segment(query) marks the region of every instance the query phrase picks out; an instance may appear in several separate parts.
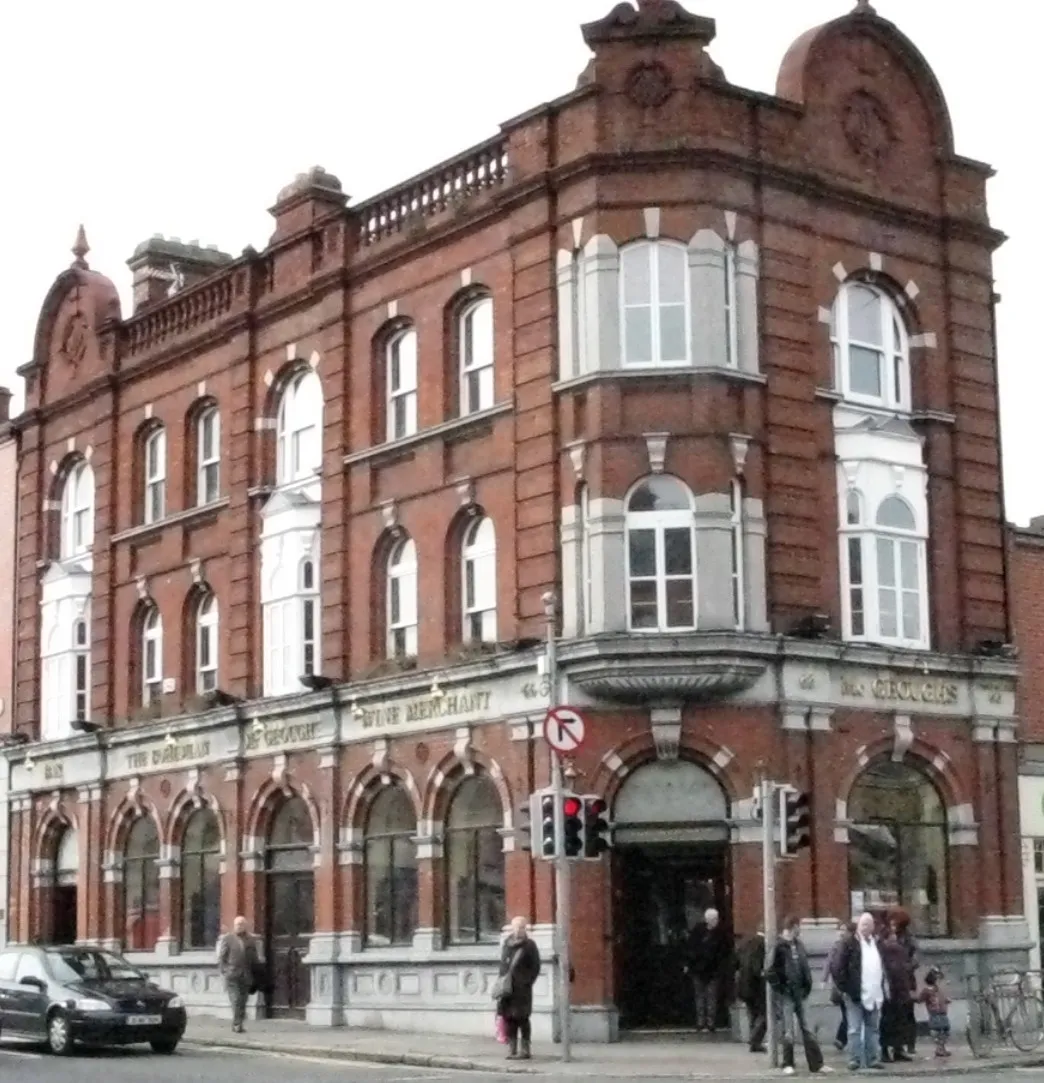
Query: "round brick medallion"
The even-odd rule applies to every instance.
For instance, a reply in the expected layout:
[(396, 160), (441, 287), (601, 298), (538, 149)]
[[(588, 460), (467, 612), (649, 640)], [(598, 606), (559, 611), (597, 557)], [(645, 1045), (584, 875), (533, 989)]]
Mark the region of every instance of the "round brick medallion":
[(878, 99), (864, 90), (858, 90), (847, 98), (842, 107), (842, 128), (847, 144), (854, 154), (869, 165), (879, 165), (888, 154), (895, 140), (891, 119), (886, 109)]
[(654, 108), (663, 105), (668, 99), (673, 91), (673, 85), (671, 75), (668, 69), (660, 63), (652, 62), (637, 65), (628, 74), (626, 82), (626, 94), (633, 103), (643, 108)]

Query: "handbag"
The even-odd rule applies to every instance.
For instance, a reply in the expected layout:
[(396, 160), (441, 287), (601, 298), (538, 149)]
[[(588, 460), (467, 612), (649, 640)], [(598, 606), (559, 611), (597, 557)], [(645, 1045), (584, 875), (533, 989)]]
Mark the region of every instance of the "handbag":
[(492, 999), (498, 1001), (508, 998), (512, 995), (512, 977), (514, 969), (522, 954), (522, 950), (520, 946), (513, 955), (506, 972), (494, 981), (491, 991)]

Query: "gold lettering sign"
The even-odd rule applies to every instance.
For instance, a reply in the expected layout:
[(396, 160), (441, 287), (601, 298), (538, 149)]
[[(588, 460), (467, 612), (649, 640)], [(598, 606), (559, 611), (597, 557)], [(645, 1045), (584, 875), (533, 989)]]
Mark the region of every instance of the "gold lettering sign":
[(210, 756), (210, 739), (200, 740), (189, 739), (127, 754), (126, 761), (129, 770), (141, 770), (149, 768), (177, 764), (188, 760), (205, 759)]
[(265, 726), (261, 732), (256, 732), (252, 729), (246, 733), (246, 751), (255, 751), (263, 747), (267, 749), (278, 748), (293, 744), (306, 743), (316, 740), (319, 735), (320, 723), (316, 722), (277, 724)]
[(880, 678), (864, 681), (849, 677), (841, 677), (840, 694), (847, 698), (863, 698), (868, 695), (874, 700), (880, 702), (919, 703), (940, 706), (949, 706), (958, 703), (959, 687), (957, 682), (936, 678)]
[(448, 692), (441, 696), (429, 696), (400, 705), (377, 706), (372, 708), (364, 708), (361, 719), (362, 729), (383, 729), (425, 720), (451, 719), (457, 716), (489, 712), (492, 694), (488, 691), (469, 692), (465, 690), (457, 692)]
[(45, 781), (62, 781), (64, 777), (64, 765), (59, 762), (47, 762), (44, 766), (44, 770), (43, 774)]

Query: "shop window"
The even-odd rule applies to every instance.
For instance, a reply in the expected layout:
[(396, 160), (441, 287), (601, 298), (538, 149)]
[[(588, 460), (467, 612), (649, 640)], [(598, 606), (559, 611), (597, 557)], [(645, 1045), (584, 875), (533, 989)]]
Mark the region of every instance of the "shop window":
[(124, 949), (128, 951), (154, 951), (160, 930), (159, 897), (159, 837), (155, 822), (149, 815), (143, 815), (134, 821), (128, 834), (124, 853), (123, 872)]
[(215, 946), (220, 935), (221, 915), (220, 829), (217, 816), (210, 808), (201, 808), (192, 813), (185, 826), (181, 850), (181, 910), (182, 930), (181, 943), (183, 949), (205, 949)]
[(446, 914), (448, 943), (498, 943), (506, 920), (505, 871), (502, 837), (503, 812), (499, 794), (491, 780), (484, 776), (473, 776), (461, 782), (450, 804), (445, 826)]
[(938, 790), (924, 773), (910, 764), (879, 761), (868, 766), (855, 783), (848, 801), (849, 837), (849, 879), (852, 913), (901, 906), (911, 915), (915, 934), (928, 937), (946, 936), (949, 930), (948, 867), (948, 841), (946, 811)]
[(648, 632), (690, 630), (696, 625), (696, 586), (695, 521), (691, 493), (679, 480), (665, 475), (654, 475), (635, 486), (626, 502), (628, 605), (629, 626), (632, 630)]
[(378, 792), (371, 805), (366, 825), (364, 848), (364, 873), (366, 897), (364, 939), (366, 946), (379, 947), (411, 944), (418, 921), (416, 846), (416, 819), (413, 805), (406, 790), (401, 785), (390, 785)]

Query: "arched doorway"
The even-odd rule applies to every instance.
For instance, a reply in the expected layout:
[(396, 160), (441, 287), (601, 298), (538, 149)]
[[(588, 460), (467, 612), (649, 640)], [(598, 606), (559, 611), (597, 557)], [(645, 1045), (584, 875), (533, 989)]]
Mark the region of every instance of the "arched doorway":
[(77, 910), (78, 906), (77, 891), (79, 860), (78, 838), (76, 829), (67, 825), (57, 838), (55, 843), (54, 874), (51, 895), (51, 941), (56, 944), (74, 944), (77, 937)]
[(268, 834), (265, 865), (266, 892), (265, 955), (270, 969), (271, 989), (267, 1007), (270, 1015), (303, 1018), (310, 994), (308, 970), (303, 961), (314, 926), (313, 824), (308, 807), (301, 797), (291, 797), (284, 800), (275, 811)]
[[(693, 762), (658, 761), (640, 767), (626, 779), (614, 802), (613, 904), (616, 1002), (621, 1026), (629, 1029), (688, 1028), (694, 1024), (695, 1005), (691, 980), (685, 972), (687, 938), (708, 907), (717, 909), (726, 928), (730, 927), (728, 800), (714, 776)], [(719, 1026), (729, 1026), (728, 997), (721, 996)]]

